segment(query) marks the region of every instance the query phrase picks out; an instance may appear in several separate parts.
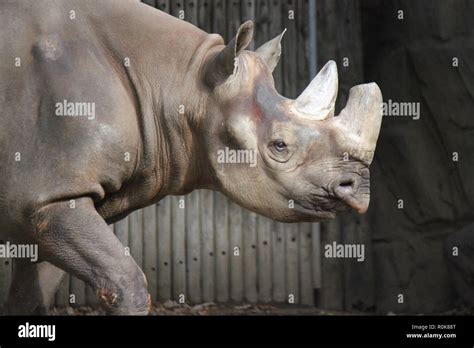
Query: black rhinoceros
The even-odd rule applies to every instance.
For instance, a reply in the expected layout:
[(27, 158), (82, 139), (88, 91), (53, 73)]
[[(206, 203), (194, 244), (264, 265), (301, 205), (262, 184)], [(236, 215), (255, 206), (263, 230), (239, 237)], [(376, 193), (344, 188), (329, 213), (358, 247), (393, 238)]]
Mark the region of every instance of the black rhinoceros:
[(72, 1), (43, 1), (17, 0), (0, 2), (0, 231), (2, 240), (38, 245), (40, 261), (16, 260), (11, 290), (6, 308), (8, 313), (38, 313), (46, 310), (64, 273), (68, 272), (91, 285), (111, 314), (146, 314), (149, 307), (147, 284), (144, 274), (107, 225), (142, 207), (155, 203), (167, 195), (183, 195), (200, 188), (218, 190), (242, 206), (276, 220), (289, 222), (326, 220), (351, 207), (363, 214), (369, 205), (369, 171), (381, 123), (381, 93), (375, 82), (351, 88), (348, 104), (338, 117), (333, 115), (338, 86), (336, 64), (330, 61), (296, 100), (284, 98), (275, 90), (272, 72), (279, 60), (281, 35), (253, 51), (246, 50), (253, 33), (253, 22), (243, 23), (234, 38), (225, 46), (221, 36), (207, 33), (190, 24), (135, 1)]

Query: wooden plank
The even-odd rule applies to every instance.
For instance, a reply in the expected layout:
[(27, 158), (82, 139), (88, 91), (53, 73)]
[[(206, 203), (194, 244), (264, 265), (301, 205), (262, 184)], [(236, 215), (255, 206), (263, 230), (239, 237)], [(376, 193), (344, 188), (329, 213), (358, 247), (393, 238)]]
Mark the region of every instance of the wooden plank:
[(257, 282), (257, 251), (256, 247), (257, 243), (257, 215), (249, 211), (245, 210), (243, 212), (243, 238), (244, 272), (244, 297), (247, 302), (254, 303), (258, 301)]
[(286, 279), (287, 297), (287, 301), (292, 299), (294, 301), (289, 303), (298, 304), (300, 300), (299, 291), (299, 281), (298, 262), (299, 264), (298, 249), (299, 241), (298, 224), (287, 224), (285, 233), (286, 235)]
[(169, 13), (170, 11), (170, 1), (168, 0), (157, 0), (157, 8), (162, 11)]
[(282, 48), (282, 59), (284, 59), (283, 72), (283, 89), (285, 97), (292, 98), (297, 98), (297, 52), (298, 48), (297, 43), (297, 36), (298, 38), (296, 21), (294, 18), (296, 11), (296, 0), (288, 0), (283, 3), (282, 10), (282, 18), (283, 24), (287, 29), (285, 41), (285, 45)]
[(55, 305), (58, 306), (64, 307), (69, 305), (70, 283), (70, 275), (66, 274), (63, 278), (59, 286), (55, 296)]
[(129, 226), (128, 217), (125, 218), (119, 221), (114, 224), (114, 232), (117, 237), (124, 247), (129, 247)]
[(285, 258), (285, 246), (286, 238), (285, 233), (286, 225), (282, 223), (276, 222), (274, 224), (274, 229), (272, 237), (272, 296), (274, 301), (279, 302), (287, 302), (287, 297), (286, 284), (285, 277), (286, 279)]
[[(226, 31), (226, 6), (227, 0), (214, 0), (213, 3), (212, 27), (212, 32), (220, 34), (224, 39), (227, 44), (229, 38)], [(234, 34), (229, 34), (232, 35)]]
[(258, 216), (257, 223), (257, 257), (258, 265), (257, 263), (258, 273), (258, 298), (260, 302), (270, 302), (272, 298), (272, 267), (271, 250), (273, 221), (262, 216)]
[[(244, 0), (242, 1), (241, 2), (241, 21), (242, 23), (248, 20), (253, 20), (255, 25), (256, 23), (255, 24), (256, 17), (256, 7), (255, 0)], [(255, 40), (250, 43), (250, 44), (247, 49), (252, 50), (254, 50), (255, 46)], [(254, 30), (254, 35), (259, 32), (257, 31), (259, 30)], [(261, 2), (267, 2), (264, 0), (258, 0)]]
[(201, 274), (202, 300), (205, 302), (211, 302), (215, 300), (215, 250), (214, 219), (214, 192), (209, 190), (201, 190), (201, 204), (200, 208), (201, 220), (201, 248), (202, 270)]
[(185, 1), (183, 0), (171, 0), (170, 5), (171, 11), (170, 9), (170, 14), (171, 14), (176, 17), (181, 19), (184, 20), (186, 19), (185, 6)]
[(153, 303), (157, 302), (157, 282), (158, 278), (157, 273), (157, 227), (156, 208), (154, 204), (143, 209), (143, 231), (144, 235), (143, 254), (143, 270), (146, 276), (148, 284), (148, 289)]
[(156, 1), (154, 0), (140, 0), (144, 3), (150, 6), (155, 7), (156, 5)]
[(311, 262), (312, 264), (312, 242), (311, 223), (299, 223), (299, 275), (300, 283), (299, 281), (300, 291), (300, 303), (304, 305), (314, 305), (314, 297), (312, 279)]
[(308, 4), (308, 0), (301, 0), (296, 2), (296, 12), (295, 14), (296, 18), (297, 40), (297, 71), (296, 80), (297, 96), (306, 88), (310, 81), (309, 80), (308, 72), (309, 68), (309, 43), (308, 39), (309, 31), (308, 33), (309, 26), (307, 14), (309, 10)]
[(172, 280), (171, 279), (171, 197), (167, 197), (159, 202), (160, 203), (156, 206), (157, 214), (157, 230), (158, 268), (158, 301), (165, 301), (171, 299)]
[(185, 200), (184, 196), (173, 196), (171, 200), (171, 224), (172, 258), (172, 298), (176, 301), (182, 301), (184, 294), (184, 299), (186, 302), (186, 265), (185, 238), (186, 234), (185, 227)]
[(75, 303), (71, 303), (72, 308), (73, 307), (78, 307), (86, 305), (86, 284), (81, 280), (71, 275), (70, 280), (70, 293), (74, 295)]
[(200, 216), (200, 191), (196, 191), (186, 196), (186, 250), (187, 272), (187, 288), (188, 298), (191, 303), (200, 303), (202, 299), (201, 286), (201, 239)]
[(313, 223), (312, 226), (312, 271), (313, 289), (321, 289), (321, 246), (320, 223)]
[(230, 255), (230, 297), (232, 301), (242, 302), (244, 297), (243, 265), (243, 248), (242, 225), (242, 208), (234, 203), (229, 203), (229, 221)]
[(229, 242), (228, 219), (228, 202), (227, 198), (218, 192), (215, 192), (214, 201), (214, 209), (215, 239), (216, 271), (216, 300), (219, 302), (225, 302), (229, 300)]
[(199, 0), (198, 13), (198, 27), (209, 33), (212, 29), (212, 21), (211, 17), (212, 9), (212, 0)]
[[(269, 26), (270, 38), (273, 38), (281, 34), (285, 27), (282, 21), (282, 16), (281, 1), (269, 0)], [(283, 94), (283, 65), (287, 63), (286, 55), (282, 54), (286, 52), (289, 38), (285, 35), (282, 41), (282, 53), (279, 64), (275, 68), (273, 72), (273, 76), (275, 81), (275, 86), (277, 90), (280, 94)], [(260, 0), (258, 4), (261, 4)]]
[(343, 310), (344, 306), (343, 300), (344, 296), (344, 289), (343, 285), (344, 271), (343, 263), (341, 259), (324, 257), (324, 249), (325, 245), (334, 243), (342, 243), (339, 222), (338, 220), (332, 220), (322, 224), (321, 243), (321, 248), (322, 256), (321, 260), (322, 276), (321, 282), (322, 286), (320, 292), (318, 306), (319, 307), (331, 310)]
[(129, 215), (129, 235), (130, 251), (132, 256), (140, 268), (144, 267), (143, 266), (143, 210), (137, 210)]

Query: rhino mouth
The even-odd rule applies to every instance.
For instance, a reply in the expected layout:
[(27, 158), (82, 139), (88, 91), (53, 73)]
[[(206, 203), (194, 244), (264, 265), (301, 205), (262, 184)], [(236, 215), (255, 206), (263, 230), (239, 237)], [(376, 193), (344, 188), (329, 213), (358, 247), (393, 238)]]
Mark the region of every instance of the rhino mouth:
[(335, 218), (338, 213), (344, 212), (354, 208), (347, 203), (328, 193), (329, 194), (322, 195), (318, 194), (313, 196), (309, 201), (303, 202), (299, 204), (297, 210), (301, 213), (305, 215), (309, 215), (323, 220), (327, 220)]

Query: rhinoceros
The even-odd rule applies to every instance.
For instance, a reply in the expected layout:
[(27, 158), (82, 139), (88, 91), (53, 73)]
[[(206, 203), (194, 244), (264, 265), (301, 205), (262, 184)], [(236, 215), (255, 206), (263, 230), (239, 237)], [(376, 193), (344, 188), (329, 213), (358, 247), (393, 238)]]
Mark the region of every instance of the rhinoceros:
[(281, 53), (282, 34), (253, 51), (247, 50), (253, 34), (253, 23), (249, 21), (242, 24), (231, 41), (226, 44), (220, 35), (207, 33), (188, 23), (135, 1), (63, 1), (40, 2), (17, 0), (0, 3), (0, 164), (0, 231), (2, 240), (39, 246), (39, 261), (16, 259), (6, 314), (46, 313), (65, 271), (83, 280), (95, 290), (101, 302), (110, 314), (147, 314), (150, 304), (145, 275), (108, 226), (135, 210), (155, 203), (169, 195), (184, 195), (196, 189), (218, 190), (238, 204), (258, 214), (283, 222), (324, 221), (349, 208), (365, 213), (369, 203), (369, 166), (372, 160), (381, 124), (381, 93), (375, 82), (351, 88), (347, 105), (338, 116), (334, 115), (338, 84), (336, 63), (329, 61), (296, 100), (285, 98), (276, 91), (272, 74)]

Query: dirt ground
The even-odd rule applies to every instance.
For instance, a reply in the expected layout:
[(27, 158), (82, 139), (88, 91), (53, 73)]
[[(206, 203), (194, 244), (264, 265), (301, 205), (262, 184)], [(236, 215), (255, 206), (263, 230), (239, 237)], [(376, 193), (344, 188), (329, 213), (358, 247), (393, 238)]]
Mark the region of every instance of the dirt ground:
[[(150, 315), (176, 316), (189, 315), (282, 315), (341, 315), (368, 314), (366, 313), (354, 313), (326, 311), (310, 306), (293, 305), (271, 304), (227, 304), (205, 303), (196, 305), (180, 304), (174, 301), (168, 301), (161, 304), (154, 305), (151, 310)], [(50, 315), (104, 315), (105, 313), (101, 308), (81, 307), (74, 308), (72, 307), (56, 307), (50, 311)]]
[[(355, 311), (351, 312), (331, 311), (324, 310), (311, 306), (307, 306), (283, 304), (227, 304), (205, 303), (196, 305), (180, 304), (174, 301), (168, 301), (161, 304), (154, 305), (149, 315), (173, 316), (200, 315), (274, 315), (278, 316), (283, 315), (372, 315), (376, 313), (370, 312), (359, 312)], [(50, 311), (50, 315), (105, 315), (105, 313), (101, 308), (81, 307), (56, 307)], [(452, 310), (445, 312), (437, 315), (473, 315), (474, 311), (462, 310)], [(393, 313), (384, 313), (387, 315), (396, 315)]]

